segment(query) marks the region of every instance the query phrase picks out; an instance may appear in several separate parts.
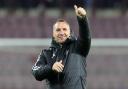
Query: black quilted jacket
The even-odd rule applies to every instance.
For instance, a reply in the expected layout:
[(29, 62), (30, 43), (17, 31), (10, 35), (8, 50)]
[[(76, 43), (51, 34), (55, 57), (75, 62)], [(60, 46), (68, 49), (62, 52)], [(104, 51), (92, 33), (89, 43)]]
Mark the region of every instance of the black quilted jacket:
[[(49, 48), (49, 49), (42, 50), (42, 51), (39, 56), (36, 63), (35, 64), (32, 68), (32, 72), (37, 81), (41, 81), (45, 79), (47, 84), (48, 89), (86, 89), (86, 74), (87, 76), (86, 69), (86, 58), (89, 52), (90, 47), (91, 43), (91, 38), (88, 26), (87, 19), (86, 17), (82, 18), (82, 19), (77, 17), (78, 22), (79, 26), (79, 36), (75, 40), (72, 36), (71, 38), (66, 40), (66, 42), (62, 45), (60, 45), (53, 40), (51, 45)], [(58, 61), (61, 60), (63, 61), (64, 68), (62, 73), (58, 73), (54, 71), (52, 71), (52, 66), (55, 61)]]

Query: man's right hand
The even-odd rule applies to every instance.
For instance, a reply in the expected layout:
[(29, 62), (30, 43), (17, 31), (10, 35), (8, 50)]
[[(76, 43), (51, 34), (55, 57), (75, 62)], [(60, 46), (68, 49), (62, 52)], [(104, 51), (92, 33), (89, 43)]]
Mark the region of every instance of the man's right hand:
[(53, 70), (57, 72), (62, 72), (64, 67), (63, 63), (62, 65), (62, 61), (61, 59), (58, 63), (58, 61), (53, 64), (52, 69)]

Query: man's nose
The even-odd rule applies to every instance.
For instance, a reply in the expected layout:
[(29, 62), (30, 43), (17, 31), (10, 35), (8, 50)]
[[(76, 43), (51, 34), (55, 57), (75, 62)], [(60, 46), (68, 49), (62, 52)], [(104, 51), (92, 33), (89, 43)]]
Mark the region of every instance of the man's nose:
[(65, 31), (60, 31), (60, 35), (61, 33), (63, 36), (64, 32)]

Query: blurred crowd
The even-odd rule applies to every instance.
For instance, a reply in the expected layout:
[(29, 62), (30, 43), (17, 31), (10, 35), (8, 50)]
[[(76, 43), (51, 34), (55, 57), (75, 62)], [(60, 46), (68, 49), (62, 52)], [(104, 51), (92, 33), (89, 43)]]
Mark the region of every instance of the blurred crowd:
[(57, 8), (61, 9), (62, 14), (64, 14), (65, 10), (71, 8), (73, 8), (73, 5), (76, 4), (79, 6), (80, 6), (91, 9), (94, 13), (97, 9), (120, 9), (122, 13), (126, 13), (126, 12), (128, 8), (128, 0), (0, 0), (0, 8), (5, 8), (9, 10), (11, 12), (15, 11), (18, 8), (20, 8), (26, 11), (32, 8), (43, 7), (44, 9), (51, 8)]
[(9, 7), (14, 8), (24, 8), (25, 9), (34, 8), (40, 5), (43, 5), (47, 7), (55, 7), (59, 5), (63, 5), (67, 7), (71, 7), (74, 3), (79, 3), (77, 4), (83, 5), (84, 4), (83, 0), (0, 0), (0, 7), (3, 8)]
[(40, 5), (43, 5), (47, 7), (55, 7), (60, 6), (60, 5), (65, 7), (68, 8), (73, 7), (71, 6), (75, 4), (79, 5), (91, 7), (100, 8), (118, 8), (116, 7), (121, 8), (119, 7), (127, 8), (128, 6), (128, 0), (0, 0), (0, 7), (3, 8), (9, 7), (12, 8), (22, 8), (27, 9), (36, 7)]

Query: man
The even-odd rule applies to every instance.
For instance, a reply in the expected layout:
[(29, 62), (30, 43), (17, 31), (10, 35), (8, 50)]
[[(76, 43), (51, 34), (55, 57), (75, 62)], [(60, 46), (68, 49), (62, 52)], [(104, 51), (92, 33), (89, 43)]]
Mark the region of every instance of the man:
[(76, 39), (72, 36), (72, 32), (68, 23), (64, 20), (58, 20), (53, 26), (53, 36), (52, 43), (50, 48), (46, 50), (43, 50), (39, 56), (36, 63), (35, 64), (32, 69), (32, 72), (37, 81), (41, 81), (45, 79), (46, 79), (47, 85), (48, 85), (48, 89), (86, 89), (86, 59), (85, 59), (89, 51), (91, 42), (91, 38), (90, 34), (86, 17), (86, 11), (81, 7), (77, 7), (76, 5), (74, 6), (78, 21), (79, 25), (79, 35), (77, 39)]

